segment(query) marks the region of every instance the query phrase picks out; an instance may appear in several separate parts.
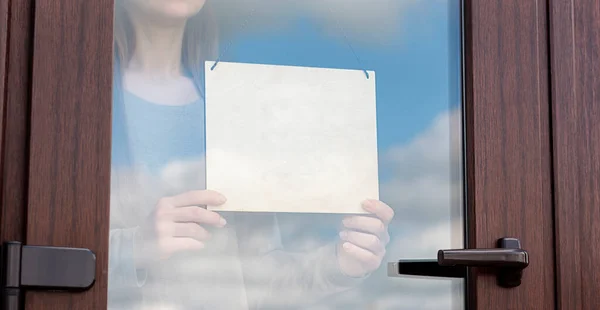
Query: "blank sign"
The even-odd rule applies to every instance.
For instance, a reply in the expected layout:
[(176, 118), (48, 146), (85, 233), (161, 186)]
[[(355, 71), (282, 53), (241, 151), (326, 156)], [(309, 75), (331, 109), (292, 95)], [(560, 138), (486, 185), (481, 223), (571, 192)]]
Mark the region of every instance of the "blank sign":
[(376, 117), (376, 85), (374, 72), (369, 72), (369, 78), (360, 70), (351, 70), (221, 62), (212, 70), (213, 62), (206, 62), (206, 184), (208, 189), (215, 190), (228, 197), (225, 205), (210, 209), (226, 211), (261, 212), (333, 213), (357, 214), (365, 213), (361, 206), (363, 199), (379, 199)]

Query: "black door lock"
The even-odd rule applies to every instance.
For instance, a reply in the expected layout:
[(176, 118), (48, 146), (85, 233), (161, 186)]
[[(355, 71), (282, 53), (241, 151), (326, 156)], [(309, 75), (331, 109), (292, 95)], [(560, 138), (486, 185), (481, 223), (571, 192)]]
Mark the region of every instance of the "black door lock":
[(437, 260), (404, 260), (390, 264), (388, 272), (390, 276), (409, 275), (436, 277), (459, 278), (467, 278), (467, 267), (483, 267), (493, 269), (497, 277), (497, 282), (499, 286), (507, 288), (517, 287), (521, 284), (522, 272), (529, 264), (528, 252), (521, 248), (520, 240), (513, 238), (503, 238), (498, 240), (497, 245), (499, 247), (492, 249), (461, 249), (439, 250)]

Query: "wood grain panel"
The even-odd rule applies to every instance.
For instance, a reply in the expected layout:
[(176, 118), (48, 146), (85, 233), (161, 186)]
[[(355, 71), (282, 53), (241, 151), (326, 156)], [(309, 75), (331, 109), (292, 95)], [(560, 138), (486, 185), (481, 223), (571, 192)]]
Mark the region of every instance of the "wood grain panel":
[[(4, 114), (7, 94), (6, 95), (7, 72), (8, 48), (9, 26), (9, 1), (2, 1), (0, 4), (0, 153), (1, 155), (4, 145)], [(6, 217), (3, 215), (5, 208), (4, 204), (0, 204), (0, 224)], [(0, 168), (4, 162), (5, 162), (0, 155)], [(2, 233), (2, 228), (0, 228), (0, 238), (4, 237)], [(0, 192), (0, 194), (0, 200), (2, 197)], [(0, 182), (2, 182), (1, 178)]]
[(476, 309), (536, 309), (545, 310), (554, 308), (553, 216), (551, 189), (551, 157), (549, 111), (547, 28), (547, 1), (521, 0), (466, 0), (465, 5), (466, 112), (468, 227), (468, 245), (473, 248), (484, 248), (495, 247), (495, 240), (502, 237), (515, 237), (521, 239), (522, 245), (530, 254), (530, 266), (525, 270), (522, 285), (515, 289), (503, 289), (496, 285), (495, 277), (479, 272), (478, 276), (471, 277), (469, 287), (471, 291), (470, 304)]
[(29, 189), (27, 240), (28, 245), (47, 245), (91, 248), (97, 254), (97, 282), (90, 292), (78, 294), (68, 294), (33, 292), (27, 294), (26, 309), (107, 309), (107, 285), (110, 166), (112, 56), (113, 0), (82, 1), (78, 0), (37, 0), (35, 10), (34, 57), (33, 69)]
[[(3, 126), (4, 113), (4, 108), (6, 99), (6, 95), (5, 90), (6, 90), (7, 62), (8, 40), (9, 32), (8, 24), (9, 14), (9, 1), (2, 1), (0, 4), (0, 130)], [(2, 143), (0, 143), (0, 153), (2, 148)]]
[(551, 51), (553, 133), (556, 221), (557, 295), (558, 309), (579, 310), (600, 309), (600, 229), (600, 36), (600, 2), (595, 0), (561, 1), (551, 0), (550, 6), (551, 31), (550, 35)]
[(5, 28), (0, 33), (5, 33), (6, 45), (6, 54), (0, 67), (5, 66), (0, 74), (3, 74), (4, 82), (1, 87), (0, 93), (4, 95), (1, 99), (2, 112), (2, 143), (0, 149), (0, 166), (1, 172), (0, 195), (1, 199), (0, 222), (0, 239), (23, 241), (26, 221), (25, 213), (27, 197), (28, 161), (29, 151), (28, 147), (29, 133), (31, 62), (33, 23), (33, 0), (23, 0), (19, 1), (3, 1), (0, 5), (0, 19), (2, 23), (6, 12), (6, 21)]

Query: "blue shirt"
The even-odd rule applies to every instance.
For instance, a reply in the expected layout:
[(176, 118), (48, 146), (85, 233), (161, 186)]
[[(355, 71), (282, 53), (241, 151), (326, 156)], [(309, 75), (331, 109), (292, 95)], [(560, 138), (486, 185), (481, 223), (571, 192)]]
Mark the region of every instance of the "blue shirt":
[[(150, 172), (157, 173), (168, 164), (177, 161), (184, 161), (200, 159), (204, 156), (205, 151), (204, 116), (204, 103), (201, 99), (189, 104), (177, 106), (155, 104), (128, 92), (124, 92), (123, 109), (123, 122), (115, 122), (113, 126), (113, 135), (116, 139), (127, 138), (127, 143), (116, 146), (113, 153), (113, 161), (117, 164), (128, 164), (132, 162), (145, 168)], [(126, 137), (118, 137), (126, 134)]]

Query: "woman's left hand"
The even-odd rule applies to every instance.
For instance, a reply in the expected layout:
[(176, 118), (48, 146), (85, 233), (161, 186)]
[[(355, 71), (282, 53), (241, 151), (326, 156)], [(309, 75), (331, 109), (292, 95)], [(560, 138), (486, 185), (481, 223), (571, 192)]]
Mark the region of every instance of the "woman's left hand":
[(386, 247), (390, 240), (388, 229), (388, 225), (394, 217), (394, 211), (389, 206), (382, 202), (377, 200), (366, 200), (362, 205), (365, 210), (375, 216), (352, 216), (346, 217), (343, 221), (344, 228), (339, 233), (341, 241), (338, 250), (338, 262), (342, 272), (346, 275), (352, 277), (362, 277), (378, 269), (383, 259), (386, 252)]

